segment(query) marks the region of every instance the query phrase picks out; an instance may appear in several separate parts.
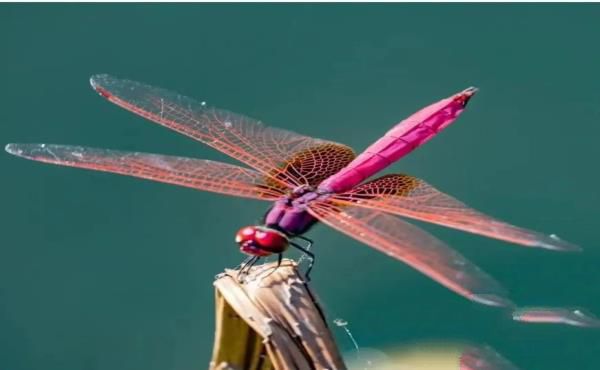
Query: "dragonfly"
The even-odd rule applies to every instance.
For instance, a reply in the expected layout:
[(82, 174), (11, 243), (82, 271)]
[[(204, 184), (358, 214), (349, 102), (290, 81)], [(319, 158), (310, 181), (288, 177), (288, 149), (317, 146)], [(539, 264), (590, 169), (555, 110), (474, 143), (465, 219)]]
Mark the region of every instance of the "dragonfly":
[(274, 255), (280, 256), (291, 246), (299, 249), (311, 258), (308, 274), (315, 256), (309, 249), (313, 241), (303, 235), (317, 222), (327, 225), (371, 247), (407, 264), (451, 290), (475, 302), (495, 306), (508, 306), (512, 304), (500, 284), (460, 254), (432, 235), (405, 221), (406, 218), (440, 225), (525, 246), (560, 251), (580, 250), (577, 246), (557, 237), (511, 225), (476, 210), (418, 178), (405, 174), (389, 174), (370, 179), (374, 175), (430, 140), (460, 116), (477, 89), (469, 88), (425, 107), (400, 122), (358, 155), (348, 146), (335, 142), (302, 135), (291, 131), (267, 126), (258, 120), (209, 106), (205, 103), (164, 89), (106, 75), (97, 75), (90, 78), (91, 85), (98, 94), (113, 103), (142, 117), (207, 145), (241, 162), (243, 166), (202, 159), (74, 146), (43, 144), (8, 144), (5, 149), (13, 155), (41, 162), (120, 174), (222, 194), (272, 202), (261, 225), (243, 226), (234, 237), (241, 251), (249, 256), (248, 263), (255, 263), (259, 258)]

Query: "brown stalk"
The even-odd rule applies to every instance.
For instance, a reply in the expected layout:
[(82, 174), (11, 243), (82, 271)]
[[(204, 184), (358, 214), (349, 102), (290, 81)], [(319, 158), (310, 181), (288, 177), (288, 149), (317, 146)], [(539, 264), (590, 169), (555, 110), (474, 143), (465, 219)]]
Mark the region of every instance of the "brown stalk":
[(315, 296), (298, 270), (295, 261), (285, 259), (278, 269), (275, 262), (254, 267), (240, 281), (237, 270), (227, 270), (216, 278), (214, 284), (216, 288), (216, 333), (210, 370), (311, 370), (346, 370), (345, 366)]

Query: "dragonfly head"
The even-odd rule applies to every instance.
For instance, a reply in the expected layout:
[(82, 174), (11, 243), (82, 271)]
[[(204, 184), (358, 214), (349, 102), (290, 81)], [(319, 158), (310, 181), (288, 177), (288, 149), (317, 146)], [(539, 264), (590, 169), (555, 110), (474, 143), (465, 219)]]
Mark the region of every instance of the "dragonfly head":
[(236, 235), (235, 240), (239, 245), (242, 252), (249, 255), (261, 256), (267, 256), (274, 253), (281, 253), (287, 249), (289, 245), (289, 239), (285, 234), (277, 230), (264, 226), (246, 226), (239, 230)]

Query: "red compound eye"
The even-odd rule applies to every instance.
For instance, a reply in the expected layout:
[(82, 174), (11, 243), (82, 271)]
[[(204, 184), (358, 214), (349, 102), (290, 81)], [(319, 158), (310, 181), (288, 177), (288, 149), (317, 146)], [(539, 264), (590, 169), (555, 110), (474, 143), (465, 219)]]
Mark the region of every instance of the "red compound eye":
[(260, 246), (260, 247), (272, 252), (276, 253), (280, 253), (287, 249), (288, 245), (288, 240), (286, 236), (280, 232), (275, 230), (269, 229), (257, 229), (254, 236), (255, 240)]
[(239, 230), (236, 235), (235, 239), (236, 243), (240, 244), (246, 241), (253, 240), (254, 240), (256, 231), (255, 227), (251, 226), (247, 226)]
[(240, 246), (243, 252), (252, 255), (265, 256), (274, 253), (280, 253), (287, 249), (289, 242), (286, 235), (276, 230), (265, 227), (257, 226), (248, 226), (239, 230), (236, 235), (235, 240)]

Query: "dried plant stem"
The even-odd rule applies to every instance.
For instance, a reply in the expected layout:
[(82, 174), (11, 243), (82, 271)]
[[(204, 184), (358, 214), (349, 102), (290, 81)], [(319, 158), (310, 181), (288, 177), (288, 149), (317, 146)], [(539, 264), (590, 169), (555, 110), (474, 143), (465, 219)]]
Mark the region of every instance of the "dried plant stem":
[(216, 333), (210, 370), (289, 370), (293, 369), (342, 370), (346, 369), (315, 297), (297, 269), (296, 263), (290, 260), (284, 260), (281, 266), (275, 270), (276, 262), (253, 267), (248, 274), (239, 282), (238, 270), (227, 270), (217, 278), (214, 284), (216, 288)]

